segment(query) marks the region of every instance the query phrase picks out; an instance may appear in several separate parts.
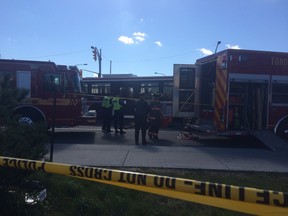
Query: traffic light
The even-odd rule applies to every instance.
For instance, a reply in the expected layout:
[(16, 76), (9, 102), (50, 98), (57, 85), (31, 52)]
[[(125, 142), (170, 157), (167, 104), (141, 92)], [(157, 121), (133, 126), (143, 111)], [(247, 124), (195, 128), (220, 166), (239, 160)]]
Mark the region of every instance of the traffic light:
[(92, 48), (93, 58), (96, 62), (97, 58), (97, 48), (95, 47), (96, 48)]

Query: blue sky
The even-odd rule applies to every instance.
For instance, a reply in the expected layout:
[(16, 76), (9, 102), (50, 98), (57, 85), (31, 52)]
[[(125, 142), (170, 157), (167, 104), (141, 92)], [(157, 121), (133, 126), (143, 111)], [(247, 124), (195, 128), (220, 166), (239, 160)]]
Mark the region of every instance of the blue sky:
[[(57, 64), (73, 65), (86, 63), (89, 65), (77, 67), (98, 72), (98, 62), (93, 61), (91, 46), (94, 46), (102, 50), (102, 73), (110, 73), (110, 61), (112, 61), (112, 74), (131, 73), (140, 76), (154, 76), (156, 72), (172, 76), (173, 70), (173, 64), (193, 64), (197, 59), (215, 51), (217, 41), (221, 41), (217, 51), (231, 48), (288, 52), (288, 0), (147, 0), (48, 0), (0, 0), (1, 9), (0, 18), (1, 22), (0, 33), (0, 54), (2, 59), (16, 59), (53, 61)], [(92, 76), (94, 75), (85, 71), (84, 76)]]

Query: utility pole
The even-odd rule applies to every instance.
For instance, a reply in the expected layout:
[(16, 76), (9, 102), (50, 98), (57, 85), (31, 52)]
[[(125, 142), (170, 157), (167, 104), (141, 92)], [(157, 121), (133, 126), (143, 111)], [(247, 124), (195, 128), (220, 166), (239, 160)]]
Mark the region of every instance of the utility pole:
[(101, 69), (102, 55), (101, 50), (100, 48), (100, 53), (97, 48), (93, 46), (91, 46), (92, 51), (93, 55), (93, 58), (96, 62), (98, 57), (99, 67), (99, 73), (98, 77), (102, 78), (101, 77)]
[(112, 72), (112, 61), (110, 59), (110, 75)]

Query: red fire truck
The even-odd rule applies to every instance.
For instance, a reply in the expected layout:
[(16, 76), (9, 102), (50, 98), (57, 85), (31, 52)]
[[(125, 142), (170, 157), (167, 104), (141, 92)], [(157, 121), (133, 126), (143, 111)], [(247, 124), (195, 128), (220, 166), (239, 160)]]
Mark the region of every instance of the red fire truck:
[[(197, 120), (191, 125), (195, 130), (218, 135), (245, 135), (257, 130), (273, 129), (277, 135), (283, 138), (288, 138), (288, 53), (229, 49), (197, 60), (195, 65), (174, 67), (174, 84), (173, 95), (177, 94), (175, 87), (180, 95), (190, 90), (188, 103), (183, 102), (181, 107), (190, 107), (194, 103), (193, 109), (190, 109), (190, 116)], [(181, 80), (185, 82), (187, 74), (187, 67), (193, 75), (193, 86), (188, 89), (181, 87)], [(178, 101), (176, 97), (173, 101)], [(182, 73), (184, 78), (181, 79)]]
[(14, 114), (20, 117), (19, 121), (30, 123), (42, 121), (46, 123), (48, 127), (52, 126), (52, 121), (54, 118), (55, 126), (74, 126), (82, 124), (95, 124), (96, 120), (96, 110), (89, 110), (89, 107), (85, 103), (85, 97), (82, 93), (80, 73), (76, 66), (69, 67), (62, 65), (57, 65), (52, 62), (16, 60), (10, 60), (0, 59), (0, 81), (6, 76), (8, 76), (13, 87), (29, 90), (28, 93), (24, 101), (16, 107)]

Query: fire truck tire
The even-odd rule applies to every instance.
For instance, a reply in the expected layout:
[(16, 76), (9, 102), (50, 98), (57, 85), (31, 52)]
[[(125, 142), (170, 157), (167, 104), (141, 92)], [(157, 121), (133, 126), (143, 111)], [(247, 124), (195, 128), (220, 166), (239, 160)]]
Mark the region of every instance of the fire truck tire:
[(287, 116), (283, 118), (277, 123), (277, 125), (275, 127), (274, 131), (277, 135), (278, 136), (282, 139), (288, 142), (288, 116)]
[(45, 122), (45, 118), (44, 116), (40, 111), (35, 108), (31, 107), (23, 107), (25, 108), (21, 108), (15, 111), (14, 115), (17, 117), (19, 122), (25, 124), (30, 125), (34, 123), (41, 123), (39, 122), (47, 123)]

